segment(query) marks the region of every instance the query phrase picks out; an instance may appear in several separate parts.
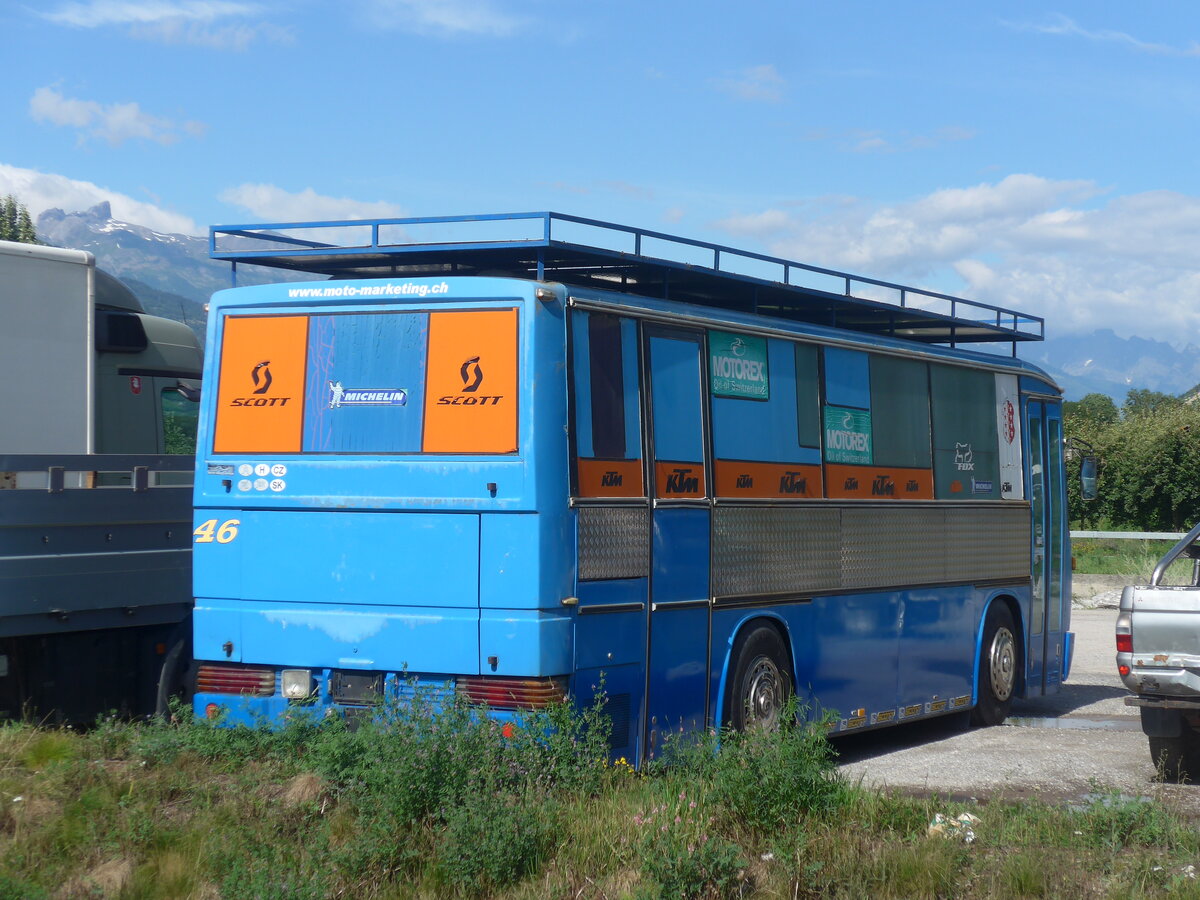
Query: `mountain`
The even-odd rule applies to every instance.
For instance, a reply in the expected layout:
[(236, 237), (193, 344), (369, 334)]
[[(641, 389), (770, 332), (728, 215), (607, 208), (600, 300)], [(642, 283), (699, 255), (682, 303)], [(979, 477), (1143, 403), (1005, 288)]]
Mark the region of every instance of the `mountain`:
[(1019, 355), (1051, 374), (1064, 389), (1067, 400), (1078, 400), (1088, 393), (1108, 394), (1120, 405), (1130, 389), (1146, 389), (1180, 396), (1200, 381), (1200, 349), (1192, 345), (1177, 349), (1167, 342), (1138, 337), (1120, 337), (1107, 328), (1085, 335), (1059, 337), (1019, 346)]
[[(48, 209), (39, 216), (36, 225), (39, 238), (46, 244), (89, 251), (95, 256), (98, 266), (123, 281), (142, 302), (147, 312), (184, 322), (203, 339), (206, 316), (204, 308), (212, 293), (231, 286), (230, 263), (209, 259), (207, 238), (158, 232), (142, 226), (113, 219), (109, 202), (103, 202), (85, 211), (67, 213), (60, 209)], [(238, 284), (257, 284), (313, 278), (279, 270), (256, 270), (254, 266), (238, 270)]]
[[(230, 264), (209, 259), (207, 238), (157, 232), (146, 227), (113, 219), (109, 202), (101, 203), (85, 211), (68, 213), (58, 209), (47, 210), (38, 217), (37, 230), (43, 242), (93, 252), (99, 266), (124, 281), (138, 297), (149, 312), (185, 322), (203, 338), (205, 316), (204, 307), (212, 293), (230, 286)], [(1120, 404), (1132, 387), (1179, 395), (1200, 383), (1200, 350), (1191, 345), (1178, 350), (1166, 342), (1136, 337), (1122, 338), (1105, 328), (1087, 335), (1061, 337), (1019, 346), (1019, 356), (1049, 372), (1065, 390), (1067, 399), (1076, 400), (1091, 392), (1107, 394)], [(247, 266), (238, 270), (238, 284), (256, 284), (312, 278), (301, 274)]]

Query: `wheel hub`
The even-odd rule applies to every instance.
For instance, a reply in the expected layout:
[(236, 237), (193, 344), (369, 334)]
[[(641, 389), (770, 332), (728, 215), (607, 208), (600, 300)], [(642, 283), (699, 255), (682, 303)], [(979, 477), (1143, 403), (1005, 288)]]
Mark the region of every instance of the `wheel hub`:
[(747, 681), (746, 700), (746, 724), (771, 730), (777, 725), (783, 701), (783, 685), (781, 673), (773, 661), (766, 657), (760, 657), (754, 662)]
[(996, 633), (991, 644), (989, 658), (990, 678), (993, 691), (997, 699), (1002, 702), (1008, 700), (1014, 689), (1016, 673), (1016, 644), (1012, 632), (1006, 628), (999, 628)]

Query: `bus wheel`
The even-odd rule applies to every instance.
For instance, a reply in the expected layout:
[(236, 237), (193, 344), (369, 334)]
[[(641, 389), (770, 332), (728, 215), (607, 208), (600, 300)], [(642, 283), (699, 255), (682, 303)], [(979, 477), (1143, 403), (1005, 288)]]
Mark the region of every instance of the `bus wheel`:
[(978, 690), (978, 702), (971, 715), (972, 725), (995, 726), (1003, 723), (1009, 712), (1016, 683), (1019, 654), (1011, 612), (1004, 603), (995, 602), (989, 608), (985, 622)]
[(768, 626), (758, 626), (741, 634), (735, 644), (733, 677), (728, 688), (725, 721), (734, 729), (740, 731), (755, 727), (770, 730), (777, 728), (782, 710), (792, 691), (792, 681), (787, 667), (788, 654), (778, 631)]

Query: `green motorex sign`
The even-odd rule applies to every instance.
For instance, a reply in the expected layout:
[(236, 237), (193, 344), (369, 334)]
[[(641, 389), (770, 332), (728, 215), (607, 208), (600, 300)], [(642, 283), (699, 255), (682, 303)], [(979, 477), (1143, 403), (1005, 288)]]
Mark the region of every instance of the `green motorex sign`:
[(825, 448), (824, 458), (827, 462), (851, 464), (870, 465), (872, 460), (871, 416), (869, 411), (826, 406), (824, 412)]
[(719, 331), (709, 331), (711, 392), (717, 396), (764, 400), (769, 399), (769, 381), (767, 359), (767, 344), (764, 338), (745, 336)]

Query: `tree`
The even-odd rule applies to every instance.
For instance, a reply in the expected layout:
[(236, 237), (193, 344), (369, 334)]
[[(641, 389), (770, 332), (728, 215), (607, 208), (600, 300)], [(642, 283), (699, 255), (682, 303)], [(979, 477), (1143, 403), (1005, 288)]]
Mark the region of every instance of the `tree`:
[(1183, 402), (1173, 395), (1145, 389), (1132, 389), (1128, 392), (1122, 408), (1123, 418), (1128, 419), (1165, 410), (1179, 405)]
[(10, 194), (5, 196), (0, 202), (0, 240), (4, 240), (35, 244), (39, 242), (32, 219), (26, 206), (18, 201), (16, 197)]
[(1066, 419), (1094, 426), (1105, 426), (1113, 424), (1120, 418), (1120, 412), (1112, 398), (1105, 394), (1099, 393), (1089, 393), (1078, 401), (1066, 401), (1063, 405), (1063, 412)]

